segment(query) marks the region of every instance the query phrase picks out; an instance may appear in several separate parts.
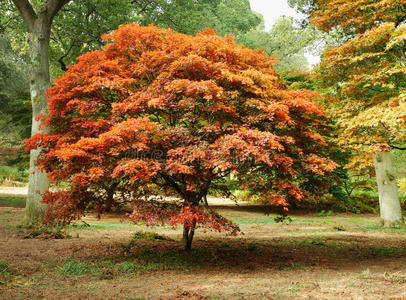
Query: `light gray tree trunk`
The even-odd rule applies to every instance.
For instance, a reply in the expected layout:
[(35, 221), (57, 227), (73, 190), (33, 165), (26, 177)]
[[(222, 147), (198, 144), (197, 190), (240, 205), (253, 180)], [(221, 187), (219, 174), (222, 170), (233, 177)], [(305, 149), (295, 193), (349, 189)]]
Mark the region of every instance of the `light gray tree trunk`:
[[(30, 49), (30, 91), (32, 106), (32, 135), (43, 132), (47, 132), (47, 128), (41, 127), (37, 117), (41, 114), (47, 113), (47, 100), (44, 94), (50, 85), (49, 62), (49, 46), (51, 26), (53, 19), (63, 6), (71, 0), (49, 0), (45, 1), (42, 7), (36, 12), (31, 4), (29, 0), (12, 0), (19, 11), (28, 29)], [(26, 223), (41, 221), (45, 213), (45, 205), (41, 203), (44, 192), (49, 186), (49, 182), (46, 173), (40, 171), (35, 164), (42, 149), (37, 149), (30, 152), (30, 171), (29, 186), (24, 219)]]
[[(36, 120), (38, 115), (47, 113), (47, 100), (44, 94), (50, 85), (49, 64), (48, 52), (49, 48), (50, 31), (51, 25), (48, 17), (45, 11), (41, 11), (34, 23), (32, 30), (29, 35), (30, 51), (30, 90), (32, 106), (32, 128), (31, 135), (48, 131), (46, 127), (40, 127), (40, 122)], [(28, 193), (25, 212), (25, 221), (39, 221), (43, 218), (45, 209), (44, 205), (41, 201), (44, 193), (49, 186), (48, 178), (46, 173), (40, 171), (36, 165), (36, 162), (41, 149), (40, 148), (30, 151), (30, 173)]]
[(388, 152), (380, 152), (375, 155), (374, 160), (379, 197), (380, 215), (382, 222), (385, 227), (397, 227), (403, 224), (403, 219), (399, 200), (396, 179), (393, 171), (391, 154), (388, 150)]

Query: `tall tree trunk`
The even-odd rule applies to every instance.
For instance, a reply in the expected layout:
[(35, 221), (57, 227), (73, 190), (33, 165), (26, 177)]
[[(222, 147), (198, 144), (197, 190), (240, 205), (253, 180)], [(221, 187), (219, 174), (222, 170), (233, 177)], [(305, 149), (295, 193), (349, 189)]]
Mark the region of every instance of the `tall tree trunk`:
[(196, 224), (195, 223), (191, 226), (193, 227), (189, 227), (185, 225), (184, 224), (183, 236), (183, 240), (184, 248), (186, 251), (190, 251), (191, 249)]
[[(49, 64), (48, 54), (50, 34), (51, 22), (45, 11), (41, 11), (33, 24), (32, 30), (29, 35), (30, 51), (30, 91), (32, 107), (32, 129), (31, 134), (43, 133), (49, 130), (40, 125), (40, 122), (36, 119), (39, 115), (47, 113), (47, 100), (44, 94), (50, 85)], [(25, 222), (33, 222), (40, 221), (44, 218), (45, 207), (41, 202), (44, 192), (49, 186), (48, 178), (46, 173), (39, 170), (36, 164), (41, 149), (39, 148), (30, 152), (30, 174), (28, 192), (25, 211)]]
[(403, 223), (403, 219), (399, 200), (397, 187), (396, 183), (396, 179), (394, 173), (392, 165), (391, 153), (389, 152), (380, 152), (375, 155), (374, 160), (378, 188), (379, 198), (380, 212), (380, 216), (385, 227), (395, 227), (399, 226)]
[[(50, 85), (49, 62), (49, 47), (51, 27), (53, 19), (63, 6), (71, 0), (51, 0), (43, 1), (43, 6), (36, 12), (31, 4), (29, 0), (12, 0), (19, 11), (29, 32), (30, 56), (30, 94), (32, 106), (32, 128), (31, 135), (48, 132), (47, 128), (41, 127), (37, 117), (42, 114), (46, 114), (48, 110), (47, 100), (44, 94)], [(36, 166), (36, 162), (42, 149), (37, 149), (30, 152), (30, 173), (28, 193), (26, 205), (24, 221), (30, 223), (43, 220), (45, 212), (45, 206), (41, 203), (44, 192), (49, 186), (48, 178), (46, 173), (40, 171)]]

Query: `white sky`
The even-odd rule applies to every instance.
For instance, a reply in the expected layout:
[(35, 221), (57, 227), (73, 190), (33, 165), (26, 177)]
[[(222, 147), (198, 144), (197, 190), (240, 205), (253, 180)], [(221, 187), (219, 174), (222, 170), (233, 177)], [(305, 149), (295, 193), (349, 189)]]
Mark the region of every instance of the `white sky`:
[[(265, 23), (265, 30), (268, 31), (272, 26), (278, 18), (284, 15), (289, 16), (296, 18), (300, 18), (304, 15), (299, 14), (288, 5), (287, 0), (250, 0), (251, 9), (263, 15)], [(320, 60), (320, 58), (316, 56), (309, 54), (305, 54), (306, 57), (311, 65), (318, 63)]]
[(251, 5), (251, 9), (263, 15), (265, 23), (266, 31), (268, 31), (279, 17), (283, 16), (283, 15), (295, 17), (297, 18), (303, 16), (295, 11), (288, 5), (287, 0), (249, 0)]

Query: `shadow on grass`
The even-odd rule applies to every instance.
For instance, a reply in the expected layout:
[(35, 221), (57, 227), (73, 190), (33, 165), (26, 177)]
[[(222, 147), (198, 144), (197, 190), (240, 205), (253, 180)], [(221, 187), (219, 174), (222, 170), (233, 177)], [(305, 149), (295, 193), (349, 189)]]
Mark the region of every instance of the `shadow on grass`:
[[(280, 238), (276, 239), (248, 241), (240, 239), (225, 240), (218, 238), (207, 240), (196, 240), (193, 246), (193, 250), (189, 252), (183, 250), (179, 241), (139, 241), (130, 248), (123, 252), (120, 243), (112, 247), (116, 249), (105, 256), (95, 253), (89, 257), (74, 253), (79, 257), (81, 262), (85, 262), (100, 270), (102, 274), (108, 273), (119, 275), (167, 271), (176, 271), (185, 272), (198, 271), (202, 272), (206, 271), (242, 273), (272, 269), (276, 271), (307, 270), (313, 267), (336, 268), (347, 266), (351, 267), (359, 264), (372, 265), (385, 258), (400, 262), (406, 258), (406, 252), (402, 245), (386, 243), (384, 247), (382, 241), (377, 239), (371, 244), (366, 244), (364, 239), (355, 239), (351, 235), (343, 239), (338, 239), (330, 237), (320, 237)], [(110, 243), (109, 249), (113, 250)]]
[(0, 207), (9, 207), (20, 208), (24, 208), (26, 203), (26, 197), (24, 196), (20, 196), (16, 195), (14, 196), (4, 195), (0, 195)]

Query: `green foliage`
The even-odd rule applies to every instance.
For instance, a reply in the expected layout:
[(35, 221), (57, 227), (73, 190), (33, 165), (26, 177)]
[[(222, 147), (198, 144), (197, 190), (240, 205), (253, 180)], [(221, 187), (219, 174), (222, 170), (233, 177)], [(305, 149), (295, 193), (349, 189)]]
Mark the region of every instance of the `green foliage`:
[(375, 213), (378, 205), (378, 196), (374, 193), (370, 193), (364, 192), (347, 198), (343, 200), (340, 200), (330, 194), (326, 194), (321, 198), (319, 203), (316, 204), (318, 209), (336, 212), (347, 212), (359, 214), (364, 213)]
[(302, 89), (315, 90), (314, 83), (314, 81), (310, 78), (310, 74), (308, 72), (301, 70), (286, 70), (288, 71), (281, 70), (283, 71), (279, 71), (279, 74), (284, 81), (290, 88), (295, 90)]
[[(7, 185), (11, 184), (14, 185), (27, 182), (29, 173), (27, 168), (23, 168), (20, 164), (20, 166), (12, 165), (13, 166), (5, 165), (0, 165), (0, 184)], [(6, 161), (5, 163), (9, 164), (10, 162), (11, 161)]]
[(406, 197), (406, 151), (396, 150), (392, 150), (392, 161), (395, 174), (395, 176), (398, 180), (401, 193), (403, 193)]
[(303, 70), (307, 68), (308, 64), (304, 54), (307, 48), (314, 44), (317, 38), (317, 33), (313, 27), (302, 28), (291, 18), (285, 17), (281, 17), (273, 26), (269, 32), (265, 32), (258, 28), (236, 38), (237, 42), (242, 43), (246, 46), (253, 49), (264, 49), (265, 53), (276, 58), (280, 63), (274, 67), (279, 71)]
[(108, 32), (122, 24), (136, 20), (138, 12), (141, 7), (136, 5), (136, 1), (122, 0), (89, 0), (87, 1), (71, 1), (66, 5), (62, 11), (58, 13), (54, 20), (52, 34), (52, 38), (50, 44), (50, 57), (54, 76), (62, 74), (61, 70), (65, 69), (67, 65), (73, 64), (77, 55), (100, 48), (104, 43), (100, 36)]
[(172, 1), (160, 0), (152, 2), (148, 0), (138, 0), (139, 7), (145, 7), (145, 9), (139, 13), (138, 17), (140, 25), (148, 25), (152, 23), (164, 28), (171, 28), (179, 32), (189, 34), (195, 34), (209, 27), (214, 28), (219, 35), (227, 35), (231, 33), (235, 35), (243, 34), (253, 28), (255, 28), (261, 23), (261, 18), (255, 13), (251, 11), (249, 1), (247, 0), (198, 0), (194, 1), (184, 0), (176, 0)]
[(26, 138), (30, 136), (31, 120), (31, 108), (27, 99), (29, 99), (28, 74), (28, 70), (26, 62), (26, 57), (18, 55), (11, 47), (9, 36), (0, 33), (0, 184), (5, 181), (12, 183), (17, 182), (26, 182), (28, 177), (28, 155), (23, 152), (22, 145), (22, 141)]
[(406, 194), (406, 177), (404, 178), (399, 179), (399, 186), (402, 193)]
[[(171, 28), (179, 32), (190, 34), (194, 34), (210, 27), (215, 28), (220, 35), (226, 35), (231, 33), (237, 35), (242, 34), (258, 26), (262, 19), (255, 13), (250, 10), (249, 0), (198, 0), (194, 1), (184, 0), (167, 1), (163, 0), (88, 0), (86, 1), (71, 1), (55, 16), (51, 33), (50, 50), (51, 70), (52, 78), (61, 75), (68, 65), (73, 64), (77, 55), (100, 48), (104, 43), (100, 35), (118, 27), (118, 25), (132, 22), (136, 22), (142, 25), (148, 25), (152, 23), (164, 28)], [(20, 53), (27, 53), (28, 47), (27, 43), (26, 28), (14, 5), (10, 0), (0, 4), (0, 25), (13, 36), (13, 44)], [(43, 3), (39, 1), (32, 1), (35, 10), (39, 9)]]
[(316, 4), (317, 0), (288, 0), (288, 5), (295, 9), (299, 12), (304, 14), (307, 15), (313, 11), (315, 7), (315, 2)]

